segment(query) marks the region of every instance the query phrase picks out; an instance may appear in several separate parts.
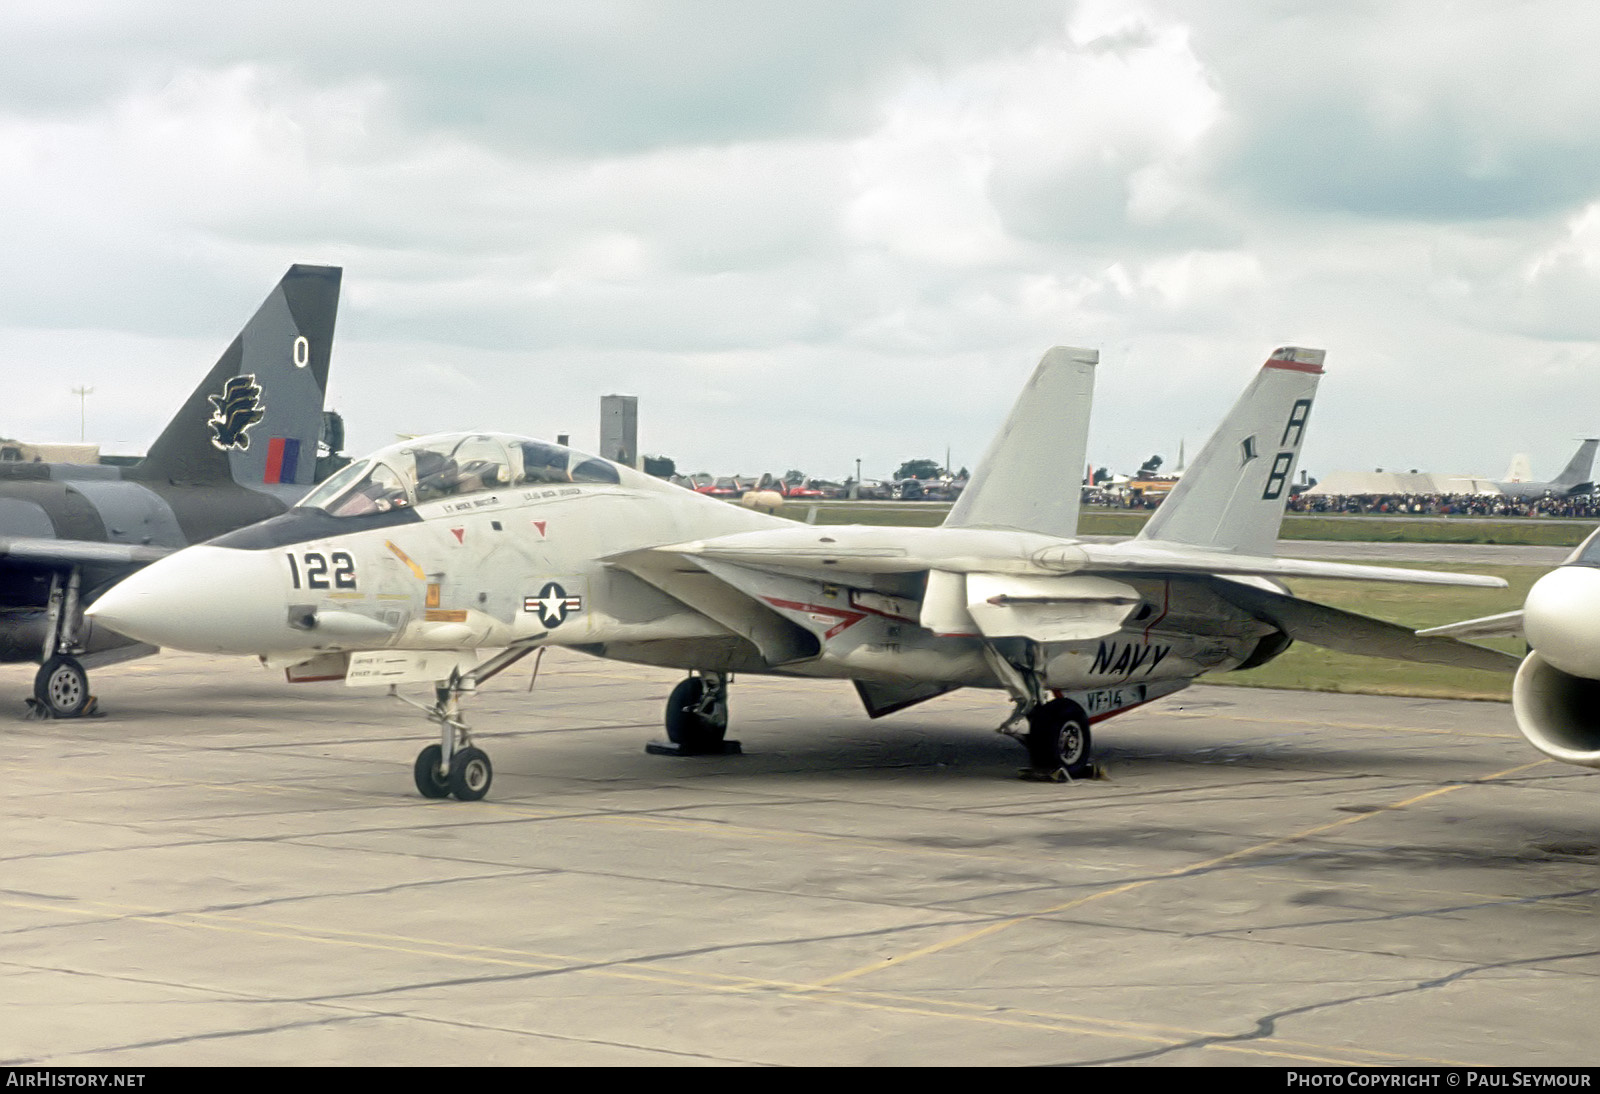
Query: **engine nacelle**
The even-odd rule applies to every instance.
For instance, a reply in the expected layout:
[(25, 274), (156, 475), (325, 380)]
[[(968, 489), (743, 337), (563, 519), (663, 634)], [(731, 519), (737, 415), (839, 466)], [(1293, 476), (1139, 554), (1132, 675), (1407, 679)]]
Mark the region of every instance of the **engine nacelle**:
[(1514, 678), (1512, 697), (1513, 710), (1520, 731), (1539, 750), (1553, 759), (1580, 766), (1600, 767), (1600, 680), (1570, 674), (1554, 666), (1535, 651), (1528, 654)]

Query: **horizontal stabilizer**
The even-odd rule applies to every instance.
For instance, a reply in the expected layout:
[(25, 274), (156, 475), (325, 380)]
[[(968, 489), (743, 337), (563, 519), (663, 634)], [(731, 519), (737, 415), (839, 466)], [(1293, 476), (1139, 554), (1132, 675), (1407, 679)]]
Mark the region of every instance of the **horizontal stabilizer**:
[(1006, 423), (990, 445), (971, 480), (943, 522), (946, 528), (984, 528), (1011, 529), (1067, 537), (1076, 533), (1094, 378), (1098, 351), (1057, 346), (1046, 353), (1014, 405)]
[(1213, 581), (1212, 589), (1229, 602), (1276, 627), (1292, 639), (1345, 653), (1498, 672), (1515, 672), (1521, 660), (1513, 655), (1443, 637), (1420, 636), (1409, 628), (1226, 579)]

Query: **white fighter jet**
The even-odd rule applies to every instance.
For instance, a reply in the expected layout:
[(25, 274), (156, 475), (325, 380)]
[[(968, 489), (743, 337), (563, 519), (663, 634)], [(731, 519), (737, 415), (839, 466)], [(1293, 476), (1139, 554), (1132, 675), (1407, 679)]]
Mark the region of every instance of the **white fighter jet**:
[(1249, 668), (1276, 657), (1296, 639), (1356, 653), (1511, 671), (1515, 657), (1296, 599), (1279, 581), (1299, 576), (1503, 587), (1496, 578), (1272, 557), (1323, 362), (1321, 350), (1277, 349), (1179, 483), (1135, 540), (1108, 545), (1075, 540), (1096, 352), (1058, 347), (1047, 353), (942, 528), (811, 526), (730, 505), (564, 447), (492, 432), (442, 435), (402, 442), (355, 463), (311, 493), (289, 513), (174, 554), (124, 581), (90, 609), (99, 623), (154, 645), (261, 656), (294, 679), (345, 679), (350, 685), (431, 682), (440, 737), (417, 757), (414, 780), (423, 796), (481, 799), (493, 776), (488, 756), (472, 745), (458, 705), (462, 696), (539, 647), (558, 644), (613, 659), (689, 670), (665, 705), (669, 747), (688, 754), (733, 749), (726, 740), (729, 682), (739, 673), (851, 679), (872, 718), (965, 686), (1003, 691), (1014, 705), (1000, 729), (1022, 740), (1038, 777), (1065, 779), (1090, 773), (1090, 725), (1181, 689), (1204, 673)]
[(1594, 532), (1558, 567), (1534, 582), (1520, 610), (1424, 630), (1418, 636), (1475, 639), (1503, 636), (1524, 636), (1529, 647), (1512, 683), (1512, 708), (1519, 730), (1536, 748), (1557, 761), (1600, 769), (1600, 532)]

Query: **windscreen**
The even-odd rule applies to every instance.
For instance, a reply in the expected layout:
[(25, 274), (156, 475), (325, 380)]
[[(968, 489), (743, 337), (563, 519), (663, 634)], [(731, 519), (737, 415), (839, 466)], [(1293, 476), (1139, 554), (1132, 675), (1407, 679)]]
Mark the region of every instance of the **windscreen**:
[(306, 496), (300, 506), (319, 509), (335, 517), (359, 516), (517, 486), (565, 483), (619, 483), (620, 475), (616, 465), (549, 443), (485, 434), (452, 434), (431, 436), (391, 446), (340, 471)]

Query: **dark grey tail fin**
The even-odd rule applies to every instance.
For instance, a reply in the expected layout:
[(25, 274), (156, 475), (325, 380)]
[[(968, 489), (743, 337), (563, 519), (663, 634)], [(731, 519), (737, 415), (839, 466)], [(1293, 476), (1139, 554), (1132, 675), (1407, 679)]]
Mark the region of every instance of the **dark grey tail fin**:
[(309, 487), (313, 480), (342, 271), (339, 267), (293, 265), (185, 403), (129, 477), (187, 483), (219, 483), (231, 480), (246, 486), (276, 485)]
[(1591, 476), (1597, 448), (1600, 447), (1600, 439), (1585, 439), (1560, 475), (1553, 481), (1553, 485), (1569, 488), (1592, 482)]

